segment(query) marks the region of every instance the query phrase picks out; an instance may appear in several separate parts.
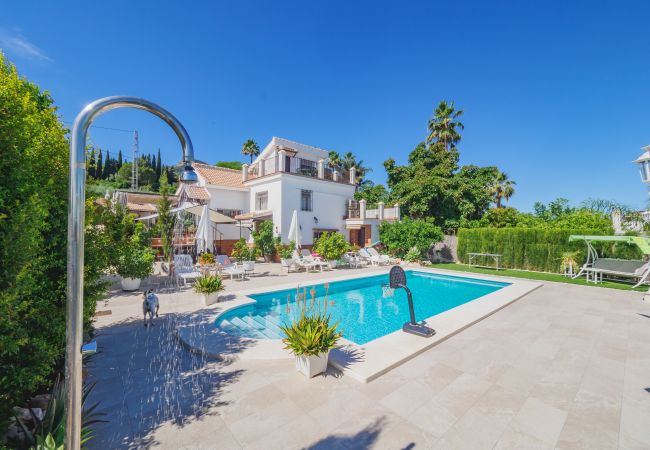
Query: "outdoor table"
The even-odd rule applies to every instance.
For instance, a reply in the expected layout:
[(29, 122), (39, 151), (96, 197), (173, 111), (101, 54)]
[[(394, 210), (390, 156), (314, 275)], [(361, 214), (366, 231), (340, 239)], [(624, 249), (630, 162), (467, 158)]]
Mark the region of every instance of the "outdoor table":
[(502, 256), (501, 254), (485, 253), (480, 253), (468, 253), (469, 258), (468, 263), (469, 267), (480, 267), (493, 268), (490, 266), (488, 266), (477, 264), (475, 262), (476, 257), (490, 257), (494, 259), (495, 263), (495, 269), (500, 271), (499, 263)]

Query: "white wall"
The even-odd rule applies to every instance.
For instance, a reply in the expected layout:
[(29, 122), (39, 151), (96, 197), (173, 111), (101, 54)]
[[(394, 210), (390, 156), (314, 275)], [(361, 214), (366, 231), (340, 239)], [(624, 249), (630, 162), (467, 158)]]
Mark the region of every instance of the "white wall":
[[(298, 176), (282, 174), (282, 218), (279, 226), (282, 237), (286, 242), (294, 209), (298, 212), (298, 218), (301, 229), (302, 243), (308, 245), (313, 244), (313, 229), (336, 229), (347, 237), (347, 233), (345, 229), (345, 222), (343, 218), (346, 213), (347, 201), (354, 195), (354, 186)], [(312, 212), (301, 211), (301, 189), (312, 190)], [(314, 222), (314, 217), (318, 218), (318, 223)]]
[[(248, 212), (249, 205), (248, 200), (249, 192), (238, 190), (225, 188), (220, 186), (206, 185), (206, 188), (210, 194), (209, 207), (214, 210), (221, 209), (229, 209), (242, 210), (242, 212)], [(222, 239), (240, 239), (240, 230), (239, 226), (230, 224), (217, 224), (216, 228), (218, 232), (223, 233)], [(250, 232), (245, 228), (243, 228), (241, 235), (248, 239)]]

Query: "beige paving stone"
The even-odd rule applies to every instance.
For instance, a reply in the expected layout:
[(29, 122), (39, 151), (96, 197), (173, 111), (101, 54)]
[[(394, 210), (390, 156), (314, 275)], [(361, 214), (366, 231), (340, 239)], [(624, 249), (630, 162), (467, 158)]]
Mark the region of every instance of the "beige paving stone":
[(491, 383), (476, 376), (471, 374), (462, 374), (448, 386), (435, 396), (436, 401), (457, 417), (461, 417), (490, 387)]
[(562, 429), (567, 416), (567, 412), (552, 406), (536, 398), (529, 397), (525, 402), (521, 409), (512, 422), (512, 426), (514, 430), (534, 437), (552, 446), (555, 444)]
[(420, 406), (429, 400), (433, 398), (433, 390), (426, 384), (420, 381), (410, 380), (389, 394), (380, 401), (381, 405), (391, 411), (403, 417), (407, 418)]
[[(100, 382), (90, 401), (101, 400), (110, 422), (96, 426), (96, 438), (88, 444), (91, 449), (136, 448), (185, 449), (244, 448), (388, 449), (409, 448), (421, 449), (495, 448), (500, 449), (593, 448), (650, 449), (650, 382), (650, 318), (650, 303), (642, 303), (639, 293), (580, 286), (548, 284), (366, 385), (330, 370), (326, 376), (309, 380), (297, 373), (290, 358), (275, 361), (241, 360), (226, 364), (193, 356), (175, 344), (166, 324), (200, 307), (192, 290), (161, 294), (161, 318), (153, 330), (142, 327), (138, 295), (114, 293), (99, 308), (113, 310), (113, 315), (97, 317), (98, 342), (101, 348), (87, 379)], [(294, 281), (309, 282), (327, 277), (328, 273), (254, 277), (248, 282), (227, 282), (226, 294), (254, 287), (268, 287)]]

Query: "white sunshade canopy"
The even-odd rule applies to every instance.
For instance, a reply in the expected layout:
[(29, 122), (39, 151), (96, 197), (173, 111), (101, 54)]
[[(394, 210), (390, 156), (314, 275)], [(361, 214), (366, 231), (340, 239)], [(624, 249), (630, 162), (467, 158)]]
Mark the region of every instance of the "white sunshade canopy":
[(643, 183), (648, 183), (650, 179), (650, 146), (642, 147), (645, 152), (638, 158), (633, 162), (639, 164), (641, 179)]
[(297, 248), (301, 248), (301, 234), (300, 227), (298, 221), (298, 214), (296, 210), (294, 210), (292, 215), (292, 219), (291, 224), (289, 230), (288, 237), (289, 241), (294, 241)]

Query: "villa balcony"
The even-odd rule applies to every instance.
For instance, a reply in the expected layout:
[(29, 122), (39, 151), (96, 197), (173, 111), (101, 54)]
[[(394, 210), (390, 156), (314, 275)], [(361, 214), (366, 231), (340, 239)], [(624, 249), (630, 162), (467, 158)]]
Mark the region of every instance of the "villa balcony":
[(355, 184), (356, 174), (354, 168), (350, 171), (346, 170), (338, 170), (329, 166), (325, 160), (315, 161), (294, 156), (275, 156), (256, 162), (253, 166), (243, 165), (242, 170), (242, 178), (244, 182), (280, 173), (289, 173), (294, 175), (330, 181), (345, 184)]
[(365, 201), (361, 199), (355, 207), (348, 208), (346, 217), (343, 218), (350, 223), (364, 224), (367, 221), (396, 221), (400, 220), (400, 211), (398, 203), (392, 207), (385, 207), (383, 203), (379, 203), (377, 208), (369, 209), (365, 208)]

